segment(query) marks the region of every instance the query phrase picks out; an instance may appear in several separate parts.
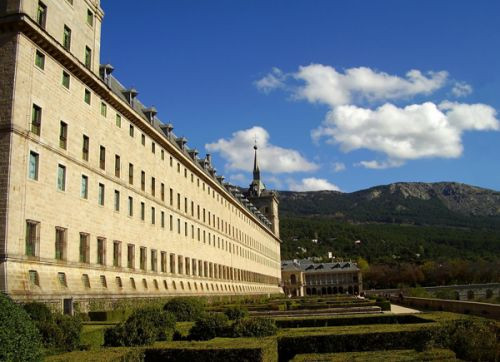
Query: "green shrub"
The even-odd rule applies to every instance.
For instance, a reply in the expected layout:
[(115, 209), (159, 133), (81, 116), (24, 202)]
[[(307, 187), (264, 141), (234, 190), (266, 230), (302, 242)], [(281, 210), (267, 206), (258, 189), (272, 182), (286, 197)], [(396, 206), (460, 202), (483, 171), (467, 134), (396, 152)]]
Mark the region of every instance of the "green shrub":
[(231, 306), (233, 307), (228, 307), (224, 312), (224, 313), (228, 318), (230, 320), (238, 320), (244, 318), (248, 316), (248, 311), (246, 308), (238, 306)]
[(164, 305), (164, 310), (173, 313), (175, 316), (177, 321), (194, 321), (202, 315), (204, 311), (204, 304), (202, 299), (191, 297), (178, 297), (170, 300)]
[(39, 361), (41, 358), (41, 339), (36, 327), (25, 310), (18, 306), (8, 297), (0, 292), (0, 361)]
[(104, 336), (104, 346), (135, 346), (151, 344), (158, 340), (171, 340), (175, 329), (175, 317), (170, 313), (163, 311), (158, 308), (143, 308), (135, 311), (125, 322), (121, 323), (114, 327), (106, 330)]
[(197, 319), (194, 325), (190, 330), (187, 339), (192, 340), (208, 340), (212, 339), (216, 337), (226, 336), (228, 333), (228, 326), (229, 322), (228, 318), (225, 314), (215, 313), (209, 313), (203, 315)]
[(262, 337), (276, 335), (277, 331), (277, 327), (275, 321), (269, 318), (250, 318), (246, 319), (242, 319), (235, 322), (232, 327), (232, 333), (234, 337)]
[(456, 354), (458, 358), (470, 361), (496, 361), (500, 356), (496, 355), (500, 352), (500, 347), (497, 340), (497, 330), (495, 322), (487, 320), (473, 319), (472, 318), (453, 321), (445, 323), (442, 331), (441, 338), (438, 343), (453, 350)]
[(54, 320), (55, 324), (57, 325), (61, 332), (61, 339), (58, 341), (59, 345), (58, 347), (68, 351), (72, 351), (80, 347), (80, 336), (82, 329), (82, 325), (81, 321), (77, 316), (59, 315), (55, 315)]
[(45, 304), (37, 302), (33, 302), (23, 305), (24, 310), (28, 313), (28, 314), (33, 321), (43, 321), (52, 320), (52, 314), (50, 310)]

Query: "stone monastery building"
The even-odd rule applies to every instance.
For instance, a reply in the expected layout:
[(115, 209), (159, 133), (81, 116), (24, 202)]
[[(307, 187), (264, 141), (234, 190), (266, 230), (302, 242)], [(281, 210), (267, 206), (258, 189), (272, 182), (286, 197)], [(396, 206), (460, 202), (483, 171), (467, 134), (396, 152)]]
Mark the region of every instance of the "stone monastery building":
[(84, 307), (89, 300), (97, 298), (106, 301), (135, 297), (157, 297), (175, 295), (219, 295), (280, 293), (280, 247), (277, 197), (275, 193), (266, 191), (260, 177), (255, 149), (254, 178), (247, 195), (225, 182), (212, 166), (210, 156), (199, 158), (196, 149), (188, 147), (186, 139), (175, 135), (171, 124), (164, 124), (158, 119), (156, 109), (139, 102), (136, 89), (124, 87), (112, 74), (113, 66), (100, 64), (100, 35), (103, 13), (98, 0), (0, 0), (0, 290), (19, 300), (42, 300), (71, 313), (75, 301)]

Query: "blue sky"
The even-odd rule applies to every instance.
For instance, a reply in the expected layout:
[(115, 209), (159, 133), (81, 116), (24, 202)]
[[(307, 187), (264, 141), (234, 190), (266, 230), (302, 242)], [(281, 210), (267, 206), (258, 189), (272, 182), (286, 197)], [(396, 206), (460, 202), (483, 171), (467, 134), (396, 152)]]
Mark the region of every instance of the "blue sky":
[(141, 1), (123, 0), (117, 1), (101, 0), (105, 15), (102, 31), (101, 62), (115, 65), (115, 75), (124, 85), (137, 87), (142, 103), (156, 106), (160, 120), (174, 123), (176, 135), (188, 137), (189, 146), (212, 153), (217, 171), (234, 183), (246, 186), (251, 178), (252, 144), (257, 137), (265, 184), (270, 188), (303, 190), (338, 189), (348, 192), (397, 181), (455, 181), (500, 190), (499, 143), (500, 77), (500, 1), (277, 1), (211, 0)]

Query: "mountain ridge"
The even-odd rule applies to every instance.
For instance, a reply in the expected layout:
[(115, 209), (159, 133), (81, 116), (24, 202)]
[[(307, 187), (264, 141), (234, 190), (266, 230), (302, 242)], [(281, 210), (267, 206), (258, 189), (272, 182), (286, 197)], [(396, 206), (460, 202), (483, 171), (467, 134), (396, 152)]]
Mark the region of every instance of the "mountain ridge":
[(304, 192), (288, 191), (279, 191), (280, 212), (283, 217), (291, 216), (310, 217), (319, 216), (354, 222), (410, 223), (411, 224), (465, 226), (471, 225), (496, 227), (500, 226), (500, 192), (493, 190), (456, 182), (437, 182), (433, 183), (417, 182), (398, 182), (392, 184), (376, 186), (370, 188), (349, 193), (337, 191), (308, 191)]

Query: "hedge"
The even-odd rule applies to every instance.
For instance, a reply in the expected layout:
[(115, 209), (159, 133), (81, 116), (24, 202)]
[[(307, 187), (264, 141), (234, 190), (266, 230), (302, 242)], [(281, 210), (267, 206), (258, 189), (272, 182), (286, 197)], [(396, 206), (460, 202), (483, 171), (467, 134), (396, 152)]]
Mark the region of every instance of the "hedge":
[(414, 348), (421, 351), (433, 338), (437, 331), (437, 327), (425, 327), (413, 330), (387, 331), (353, 334), (334, 334), (312, 335), (283, 336), (278, 338), (278, 349), (279, 361), (287, 361), (293, 358), (296, 354), (313, 353), (327, 353), (376, 350), (383, 349), (405, 349)]
[(118, 310), (106, 311), (99, 311), (89, 312), (88, 315), (91, 321), (97, 321), (118, 322), (125, 321), (132, 313), (134, 309), (116, 309)]
[(323, 354), (300, 354), (295, 356), (291, 361), (294, 362), (343, 362), (347, 361), (354, 362), (363, 362), (367, 361), (374, 362), (409, 362), (432, 361), (442, 361), (446, 362), (457, 361), (455, 354), (453, 351), (445, 349), (431, 349), (426, 351), (418, 352), (414, 350), (398, 350), (384, 351), (362, 352), (354, 352)]
[(319, 318), (287, 319), (276, 319), (276, 325), (280, 328), (302, 328), (317, 327), (340, 326), (358, 325), (379, 324), (406, 324), (429, 323), (433, 321), (421, 318), (415, 315), (369, 315), (371, 316), (355, 317), (341, 317)]

